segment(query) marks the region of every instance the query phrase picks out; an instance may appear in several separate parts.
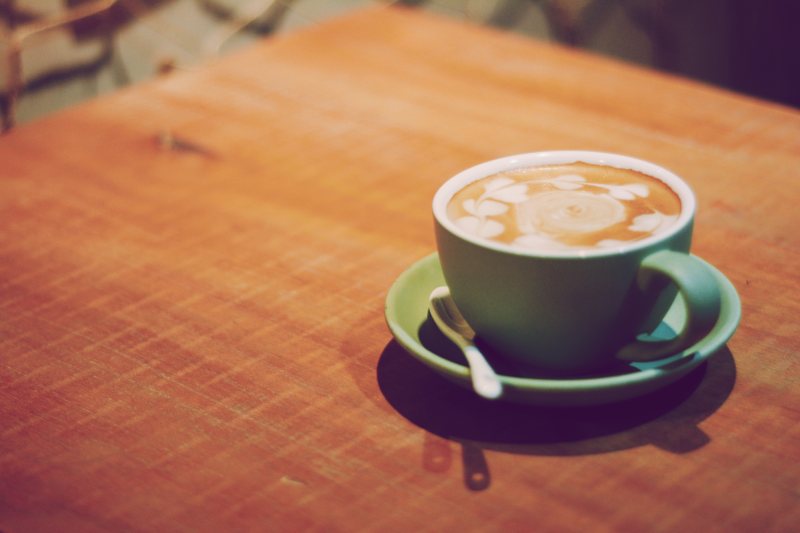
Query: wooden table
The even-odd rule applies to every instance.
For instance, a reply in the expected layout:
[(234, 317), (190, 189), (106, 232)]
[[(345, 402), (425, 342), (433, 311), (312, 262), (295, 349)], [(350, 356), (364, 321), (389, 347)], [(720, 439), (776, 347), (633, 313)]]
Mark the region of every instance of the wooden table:
[[(463, 530), (790, 531), (800, 527), (800, 447), (799, 282), (800, 112), (601, 58), (403, 8), (374, 8), (268, 41), (202, 68), (128, 89), (17, 129), (0, 140), (0, 528), (5, 533), (37, 531), (459, 531)], [(669, 396), (610, 408), (549, 409), (482, 402), (427, 369), (400, 349), (383, 322), (386, 290), (410, 264), (434, 250), (430, 198), (441, 181), (468, 165), (506, 154), (564, 147), (622, 152), (659, 162), (685, 176), (700, 197), (694, 251), (728, 275), (743, 298), (743, 323), (725, 348)]]

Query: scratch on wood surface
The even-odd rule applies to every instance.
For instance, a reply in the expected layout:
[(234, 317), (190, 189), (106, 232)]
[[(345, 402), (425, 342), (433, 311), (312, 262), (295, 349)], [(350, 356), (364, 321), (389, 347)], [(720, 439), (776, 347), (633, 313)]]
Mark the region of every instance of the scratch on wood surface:
[(202, 146), (183, 137), (176, 135), (171, 130), (160, 130), (156, 136), (156, 144), (160, 149), (173, 151), (194, 153), (209, 157), (215, 157), (214, 152)]
[(288, 475), (285, 475), (280, 478), (280, 481), (282, 484), (294, 486), (300, 486), (304, 487), (308, 485), (305, 481), (292, 477)]

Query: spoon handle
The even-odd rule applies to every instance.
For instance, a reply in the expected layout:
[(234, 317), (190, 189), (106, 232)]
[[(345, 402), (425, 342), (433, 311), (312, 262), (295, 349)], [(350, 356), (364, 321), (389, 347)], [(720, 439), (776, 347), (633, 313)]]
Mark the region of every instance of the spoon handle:
[(469, 344), (465, 344), (462, 348), (469, 365), (471, 378), (474, 390), (483, 397), (489, 399), (497, 399), (502, 393), (502, 385), (497, 376), (487, 362), (483, 355), (475, 345)]

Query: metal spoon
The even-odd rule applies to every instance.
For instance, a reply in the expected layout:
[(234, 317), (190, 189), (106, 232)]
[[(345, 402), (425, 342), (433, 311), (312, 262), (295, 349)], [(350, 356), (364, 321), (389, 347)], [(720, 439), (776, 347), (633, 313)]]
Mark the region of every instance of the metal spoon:
[(497, 399), (502, 395), (503, 389), (502, 384), (493, 370), (474, 343), (475, 332), (466, 322), (450, 296), (449, 289), (443, 285), (434, 289), (430, 295), (429, 302), (429, 310), (434, 321), (443, 334), (460, 347), (468, 362), (473, 388), (477, 394), (488, 399)]

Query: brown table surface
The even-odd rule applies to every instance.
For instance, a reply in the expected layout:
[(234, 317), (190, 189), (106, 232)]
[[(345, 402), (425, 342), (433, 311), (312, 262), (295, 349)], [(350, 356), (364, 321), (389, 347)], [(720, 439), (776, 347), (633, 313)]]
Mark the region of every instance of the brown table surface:
[[(14, 130), (0, 141), (0, 528), (5, 533), (35, 531), (232, 531), (252, 530), (399, 531), (515, 530), (788, 531), (800, 526), (800, 431), (799, 296), (800, 112), (606, 59), (403, 8), (373, 8), (269, 40), (214, 63), (110, 95)], [(489, 158), (521, 152), (567, 147), (621, 152), (652, 160), (683, 174), (700, 197), (694, 251), (724, 272), (742, 295), (743, 317), (737, 333), (711, 361), (666, 393), (611, 407), (551, 409), (484, 402), (428, 370), (395, 344), (382, 315), (387, 289), (410, 264), (434, 250), (430, 200), (439, 183), (460, 169)]]

